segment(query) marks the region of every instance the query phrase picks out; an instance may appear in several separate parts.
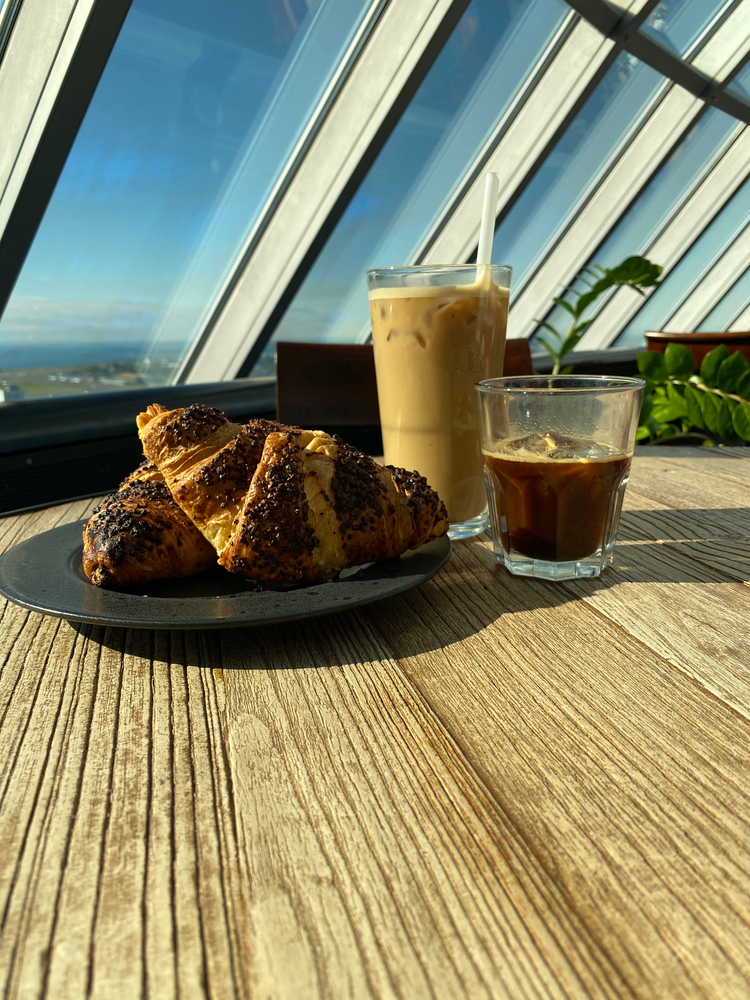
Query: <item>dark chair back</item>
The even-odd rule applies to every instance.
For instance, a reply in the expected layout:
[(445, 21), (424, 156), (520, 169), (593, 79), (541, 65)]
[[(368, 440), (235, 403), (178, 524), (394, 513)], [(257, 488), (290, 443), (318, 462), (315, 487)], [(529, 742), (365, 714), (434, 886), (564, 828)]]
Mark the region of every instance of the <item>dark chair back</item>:
[[(282, 342), (277, 343), (277, 419), (285, 423), (340, 433), (346, 438), (351, 428), (374, 429), (380, 425), (376, 379), (372, 345)], [(506, 342), (504, 373), (509, 376), (529, 375), (532, 371), (529, 341), (516, 339)]]

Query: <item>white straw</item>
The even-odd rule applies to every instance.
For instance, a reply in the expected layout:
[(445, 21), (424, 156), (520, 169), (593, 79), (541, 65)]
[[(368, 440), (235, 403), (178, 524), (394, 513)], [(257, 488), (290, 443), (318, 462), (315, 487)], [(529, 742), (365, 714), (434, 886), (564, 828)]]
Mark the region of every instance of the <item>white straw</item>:
[(492, 172), (487, 172), (485, 181), (484, 199), (479, 234), (479, 239), (477, 253), (478, 281), (482, 273), (480, 269), (484, 265), (489, 265), (491, 261), (499, 186), (499, 174)]

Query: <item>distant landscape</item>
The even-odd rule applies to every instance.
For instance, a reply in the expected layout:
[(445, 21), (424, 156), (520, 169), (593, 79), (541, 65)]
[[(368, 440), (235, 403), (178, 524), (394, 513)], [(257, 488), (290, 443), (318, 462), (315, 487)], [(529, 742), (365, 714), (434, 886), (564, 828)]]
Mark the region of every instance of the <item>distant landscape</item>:
[(148, 344), (143, 342), (105, 342), (95, 344), (0, 344), (0, 386), (6, 393), (12, 389), (16, 399), (20, 396), (35, 397), (87, 392), (98, 392), (167, 384), (172, 382), (179, 363), (177, 358), (152, 359), (147, 357)]

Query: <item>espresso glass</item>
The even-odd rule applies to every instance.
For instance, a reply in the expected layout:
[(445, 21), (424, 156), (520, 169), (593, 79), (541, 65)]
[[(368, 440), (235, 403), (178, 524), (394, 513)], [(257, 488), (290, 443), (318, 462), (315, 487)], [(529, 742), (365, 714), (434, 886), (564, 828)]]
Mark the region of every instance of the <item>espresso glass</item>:
[(501, 265), (457, 265), (384, 268), (368, 271), (367, 278), (385, 463), (420, 472), (446, 504), (452, 539), (467, 537), (485, 530), (488, 518), (474, 389), (477, 380), (502, 375), (511, 269)]
[(644, 385), (641, 379), (582, 376), (539, 376), (485, 380), (476, 385), (480, 423), (481, 445), (495, 555), (512, 574), (555, 580), (597, 576), (612, 563), (616, 534), (630, 468)]

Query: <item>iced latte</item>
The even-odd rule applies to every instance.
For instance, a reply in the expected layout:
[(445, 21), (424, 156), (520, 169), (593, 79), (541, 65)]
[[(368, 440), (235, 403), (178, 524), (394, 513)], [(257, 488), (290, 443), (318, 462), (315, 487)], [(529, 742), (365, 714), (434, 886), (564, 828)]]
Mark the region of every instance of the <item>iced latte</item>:
[(484, 530), (487, 501), (484, 483), (474, 386), (479, 380), (502, 374), (511, 269), (497, 266), (485, 268), (477, 281), (477, 267), (453, 267), (398, 268), (368, 272), (368, 284), (385, 462), (422, 473), (446, 504), (454, 538)]

